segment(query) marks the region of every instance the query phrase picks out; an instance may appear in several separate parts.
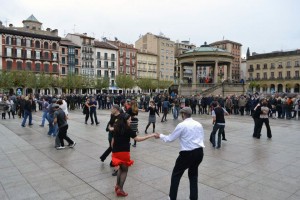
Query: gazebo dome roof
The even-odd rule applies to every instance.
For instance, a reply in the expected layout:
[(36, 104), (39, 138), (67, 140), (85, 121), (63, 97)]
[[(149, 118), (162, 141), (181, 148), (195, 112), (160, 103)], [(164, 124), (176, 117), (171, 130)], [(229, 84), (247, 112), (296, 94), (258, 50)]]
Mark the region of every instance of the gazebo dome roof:
[(203, 46), (202, 44), (201, 46), (191, 50), (185, 52), (184, 54), (188, 53), (199, 52), (228, 52), (228, 51), (218, 48), (212, 47), (208, 45), (207, 45), (206, 41)]

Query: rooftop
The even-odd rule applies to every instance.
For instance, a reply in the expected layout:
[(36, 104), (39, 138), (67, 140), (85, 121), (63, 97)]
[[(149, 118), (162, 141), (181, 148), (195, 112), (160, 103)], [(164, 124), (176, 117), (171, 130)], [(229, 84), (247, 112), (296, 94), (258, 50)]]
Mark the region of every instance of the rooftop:
[(236, 44), (242, 46), (242, 44), (240, 44), (240, 43), (229, 40), (220, 40), (222, 41), (217, 41), (210, 44), (211, 45), (225, 44), (228, 43)]
[(94, 46), (100, 48), (107, 49), (118, 50), (118, 46), (117, 48), (116, 46), (111, 44), (107, 42), (99, 41), (94, 41)]
[(206, 41), (203, 46), (202, 44), (201, 46), (191, 50), (185, 52), (184, 54), (196, 52), (228, 52), (228, 51), (218, 48), (212, 47), (208, 45), (207, 45)]

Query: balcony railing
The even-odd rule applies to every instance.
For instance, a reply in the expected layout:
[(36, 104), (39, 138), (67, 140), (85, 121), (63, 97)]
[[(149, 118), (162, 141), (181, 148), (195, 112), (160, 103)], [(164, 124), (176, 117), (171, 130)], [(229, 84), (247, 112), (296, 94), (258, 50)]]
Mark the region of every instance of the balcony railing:
[(300, 80), (300, 76), (294, 76), (293, 79), (296, 80)]
[(253, 72), (255, 70), (253, 68), (249, 68), (248, 71), (249, 72)]
[(300, 66), (300, 65), (296, 65), (294, 66), (295, 68)]

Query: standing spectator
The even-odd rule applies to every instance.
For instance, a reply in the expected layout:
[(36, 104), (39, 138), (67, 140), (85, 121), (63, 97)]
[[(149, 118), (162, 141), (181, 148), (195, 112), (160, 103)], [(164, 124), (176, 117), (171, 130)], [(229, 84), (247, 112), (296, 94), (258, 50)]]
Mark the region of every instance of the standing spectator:
[[(99, 123), (97, 117), (97, 112), (96, 114), (97, 106), (97, 100), (96, 102), (95, 97), (92, 97), (92, 98), (89, 104), (90, 110), (91, 125), (95, 124), (94, 123), (94, 121), (93, 117), (94, 115), (96, 125), (100, 124)], [(110, 106), (106, 107), (109, 108), (109, 107)], [(107, 98), (109, 98), (108, 96)]]
[(42, 110), (43, 114), (42, 117), (42, 121), (40, 125), (38, 126), (44, 127), (45, 121), (47, 119), (48, 109), (47, 109), (49, 105), (49, 103), (47, 102), (45, 97), (42, 97), (42, 101), (38, 101), (38, 103), (42, 105)]
[(24, 116), (21, 126), (24, 127), (25, 127), (26, 122), (28, 117), (29, 117), (29, 126), (33, 125), (32, 122), (32, 111), (34, 108), (33, 104), (35, 103), (32, 98), (33, 97), (26, 97), (25, 99), (24, 112)]
[(176, 200), (180, 181), (181, 178), (186, 169), (188, 169), (188, 176), (190, 184), (190, 199), (194, 200), (198, 199), (198, 168), (203, 158), (204, 138), (204, 131), (202, 125), (196, 121), (191, 118), (192, 112), (191, 108), (187, 107), (183, 107), (180, 111), (183, 121), (177, 125), (175, 129), (171, 134), (167, 135), (157, 133), (155, 137), (160, 138), (165, 142), (171, 142), (179, 138), (181, 147), (181, 150), (174, 166), (171, 178), (171, 184), (169, 194), (170, 200)]
[(86, 98), (86, 101), (83, 107), (83, 113), (85, 116), (85, 124), (87, 124), (88, 118), (89, 120), (90, 112), (90, 99), (88, 98)]
[(254, 108), (254, 111), (252, 115), (254, 122), (254, 126), (253, 137), (259, 139), (260, 139), (261, 134), (259, 129), (260, 123), (260, 122), (261, 106), (259, 102)]
[(238, 105), (240, 113), (243, 117), (244, 114), (245, 108), (247, 102), (245, 97), (242, 95), (241, 95), (238, 101)]
[(161, 122), (167, 121), (167, 118), (168, 110), (170, 106), (170, 104), (167, 97), (166, 97), (164, 101), (163, 100), (162, 108), (163, 112), (163, 116), (161, 120)]

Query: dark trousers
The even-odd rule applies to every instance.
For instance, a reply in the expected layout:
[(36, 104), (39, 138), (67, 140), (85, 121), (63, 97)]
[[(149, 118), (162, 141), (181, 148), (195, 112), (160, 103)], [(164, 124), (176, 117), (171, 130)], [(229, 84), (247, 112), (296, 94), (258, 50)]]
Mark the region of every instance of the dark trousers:
[(85, 115), (85, 122), (86, 124), (89, 118), (90, 114), (90, 113), (88, 110)]
[(220, 125), (216, 123), (215, 122), (213, 129), (211, 133), (211, 142), (214, 148), (216, 146), (215, 137), (217, 130), (218, 132), (218, 134), (217, 147), (221, 147), (221, 136), (224, 131), (225, 125)]
[(64, 146), (64, 138), (69, 144), (70, 145), (74, 144), (74, 143), (67, 135), (67, 133), (68, 125), (64, 126), (59, 128), (58, 136), (60, 141), (60, 145), (63, 146)]
[[(162, 122), (168, 120), (166, 119), (168, 112), (168, 108), (164, 108), (163, 111), (163, 115), (161, 121)], [(165, 120), (164, 121), (164, 119), (165, 119)]]
[(190, 199), (193, 200), (197, 200), (198, 198), (198, 167), (202, 161), (203, 157), (203, 148), (198, 148), (191, 151), (181, 151), (177, 159), (172, 173), (170, 190), (169, 195), (170, 199), (172, 200), (176, 200), (180, 181), (181, 178), (186, 169), (188, 169), (188, 174), (190, 185)]
[(260, 119), (258, 118), (253, 118), (254, 122), (254, 128), (253, 137), (260, 138), (261, 134), (260, 132), (261, 130), (262, 129), (258, 127), (260, 127)]
[(271, 131), (269, 123), (269, 119), (267, 118), (260, 118), (259, 121), (259, 125), (258, 130), (260, 133), (264, 122), (265, 126), (266, 124), (267, 132), (267, 137), (270, 138), (272, 137)]
[(95, 123), (98, 124), (97, 113), (96, 115), (96, 110), (91, 110), (90, 113), (91, 123), (94, 124), (94, 122), (93, 115), (95, 119)]

